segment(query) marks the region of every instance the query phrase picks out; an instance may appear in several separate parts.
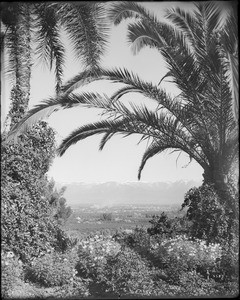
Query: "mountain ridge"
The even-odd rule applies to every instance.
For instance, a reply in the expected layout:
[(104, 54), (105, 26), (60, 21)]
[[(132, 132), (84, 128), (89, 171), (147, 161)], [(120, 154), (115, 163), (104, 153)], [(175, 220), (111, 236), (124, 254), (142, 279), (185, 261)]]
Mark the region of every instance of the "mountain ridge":
[(73, 183), (56, 182), (56, 187), (59, 188), (65, 185), (66, 189), (64, 196), (69, 206), (89, 206), (97, 204), (103, 206), (137, 205), (170, 205), (177, 204), (181, 205), (183, 202), (185, 193), (192, 187), (201, 185), (201, 181), (193, 181), (195, 180), (187, 181), (181, 180), (174, 182), (123, 182), (125, 183), (112, 181), (108, 182), (97, 183), (71, 182)]

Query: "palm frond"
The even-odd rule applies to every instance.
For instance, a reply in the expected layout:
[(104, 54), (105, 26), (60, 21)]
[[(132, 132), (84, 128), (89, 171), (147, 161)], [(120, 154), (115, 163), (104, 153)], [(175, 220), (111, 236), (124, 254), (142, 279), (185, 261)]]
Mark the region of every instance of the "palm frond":
[(55, 64), (56, 90), (57, 93), (59, 93), (61, 88), (62, 82), (63, 72), (63, 68), (65, 60), (65, 50), (62, 42), (60, 37), (60, 33), (59, 20), (57, 12), (57, 3), (55, 6), (44, 3), (35, 6), (35, 13), (37, 17), (36, 24), (37, 29), (35, 33), (35, 39), (37, 43), (36, 52), (40, 60), (48, 65), (52, 69), (53, 64)]
[(128, 27), (128, 42), (131, 46), (131, 50), (135, 56), (142, 48), (146, 46), (153, 47), (159, 49), (164, 46), (163, 41), (158, 33), (155, 29), (155, 28), (150, 27), (148, 23), (143, 21), (132, 24), (131, 23)]
[(141, 87), (145, 89), (146, 90), (152, 90), (153, 88), (152, 84), (144, 81), (139, 78), (140, 77), (132, 72), (129, 72), (126, 68), (120, 69), (121, 68), (108, 69), (99, 68), (92, 70), (92, 69), (84, 71), (80, 73), (70, 80), (64, 85), (63, 84), (62, 91), (65, 93), (69, 93), (74, 90), (78, 88), (94, 81), (101, 80), (108, 80), (113, 82), (124, 83), (124, 84), (133, 86), (137, 88)]
[(11, 130), (8, 135), (7, 140), (16, 139), (22, 133), (26, 132), (28, 128), (35, 124), (39, 121), (50, 116), (53, 112), (59, 109), (60, 107), (59, 101), (57, 101), (54, 99), (49, 99), (51, 100), (46, 100), (29, 111), (27, 113)]
[(75, 76), (69, 80), (62, 86), (61, 91), (65, 93), (69, 93), (77, 89), (78, 88), (88, 84), (94, 81), (104, 79), (104, 76), (103, 76), (100, 68), (94, 69), (96, 68), (92, 69), (86, 69)]
[(197, 27), (194, 31), (195, 48), (195, 52), (198, 62), (202, 67), (206, 75), (211, 72), (212, 59), (215, 56), (209, 57), (209, 51), (213, 48), (209, 45), (212, 43), (212, 39), (215, 34), (221, 28), (219, 28), (222, 23), (223, 14), (221, 10), (221, 6), (214, 2), (196, 2), (195, 5), (196, 6), (195, 15)]
[(165, 78), (170, 77), (171, 77), (171, 72), (170, 71), (166, 73), (161, 79), (158, 84), (158, 87), (160, 85)]
[(121, 88), (114, 93), (111, 97), (111, 100), (114, 102), (118, 101), (120, 98), (128, 93), (135, 92), (140, 92), (141, 94), (141, 90), (135, 87), (129, 86), (123, 86), (125, 87)]
[(103, 150), (103, 149), (106, 144), (115, 133), (116, 132), (112, 132), (110, 131), (106, 133), (103, 137), (100, 142), (99, 149), (99, 150)]
[(228, 57), (229, 57), (230, 69), (229, 67), (230, 86), (232, 93), (232, 107), (235, 120), (238, 125), (239, 115), (239, 64), (238, 59), (235, 55), (229, 54)]
[(141, 178), (141, 174), (144, 167), (148, 159), (149, 159), (155, 155), (160, 153), (166, 150), (169, 150), (169, 148), (173, 147), (173, 143), (171, 144), (162, 144), (161, 141), (156, 141), (154, 140), (149, 147), (148, 147), (143, 156), (142, 159), (138, 172), (138, 180), (142, 179)]
[(200, 82), (201, 74), (199, 65), (196, 63), (195, 54), (192, 50), (190, 43), (181, 31), (177, 31), (170, 25), (162, 23), (156, 21), (154, 27), (149, 25), (149, 24), (145, 19), (128, 26), (128, 42), (131, 43), (131, 48), (136, 55), (143, 47), (147, 46), (156, 48), (163, 56), (169, 68), (169, 71), (174, 79), (173, 83), (176, 83), (180, 90), (188, 92), (191, 91), (195, 94)]
[(103, 53), (106, 49), (108, 32), (108, 28), (106, 22), (105, 11), (102, 3), (94, 3), (90, 5), (89, 3), (79, 5), (72, 3), (70, 4), (68, 3), (63, 5), (61, 10), (59, 11), (59, 15), (61, 18), (62, 24), (68, 33), (70, 37), (77, 59), (81, 59), (82, 62), (86, 68), (96, 68), (99, 64), (101, 57)]
[(80, 94), (69, 94), (67, 95), (63, 94), (54, 98), (51, 98), (42, 102), (41, 104), (37, 105), (32, 109), (28, 111), (26, 115), (12, 128), (8, 135), (8, 140), (16, 138), (20, 133), (24, 133), (29, 128), (40, 120), (48, 118), (52, 113), (62, 108), (65, 109), (71, 108), (75, 106), (81, 105), (87, 107), (92, 107), (104, 109), (108, 108), (111, 101), (107, 96), (101, 95), (97, 93), (89, 93), (85, 92)]
[(124, 120), (119, 120), (115, 121), (115, 120), (110, 121), (104, 120), (102, 121), (101, 121), (90, 124), (85, 125), (72, 132), (68, 137), (63, 140), (58, 149), (57, 152), (61, 157), (66, 151), (69, 147), (84, 139), (93, 135), (99, 134), (106, 133), (104, 143), (99, 144), (101, 149), (102, 145), (106, 143), (106, 142), (109, 138), (109, 134), (111, 133), (111, 135), (116, 131), (120, 131), (121, 126), (124, 124)]
[(221, 36), (221, 41), (224, 49), (226, 53), (228, 63), (227, 70), (227, 74), (232, 95), (232, 107), (235, 120), (238, 124), (239, 114), (239, 79), (238, 68), (239, 64), (238, 59), (238, 31), (236, 11), (236, 4), (232, 3), (232, 5), (229, 9), (226, 20), (226, 24), (223, 29), (223, 33)]
[(135, 19), (143, 18), (152, 19), (153, 17), (146, 9), (137, 3), (136, 2), (126, 1), (121, 1), (123, 2), (114, 3), (111, 7), (108, 14), (109, 19), (116, 25), (120, 24), (122, 20), (125, 20), (131, 18), (137, 18)]
[(193, 32), (194, 32), (196, 25), (196, 20), (193, 14), (191, 14), (185, 11), (178, 7), (176, 8), (171, 8), (166, 10), (165, 17), (168, 19), (184, 33), (184, 36), (186, 36), (188, 40), (194, 48), (195, 43), (194, 36)]

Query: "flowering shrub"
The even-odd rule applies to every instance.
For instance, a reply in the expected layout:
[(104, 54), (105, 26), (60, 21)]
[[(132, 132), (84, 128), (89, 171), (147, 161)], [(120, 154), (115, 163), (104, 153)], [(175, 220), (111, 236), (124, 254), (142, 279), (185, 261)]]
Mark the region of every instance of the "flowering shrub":
[(23, 277), (23, 269), (21, 260), (16, 256), (15, 256), (13, 252), (9, 251), (10, 252), (2, 252), (1, 255), (2, 262), (1, 267), (2, 267), (1, 272), (2, 270), (1, 277), (1, 289), (2, 297), (8, 297), (8, 294), (12, 289), (15, 285), (17, 281)]
[(45, 254), (41, 257), (33, 259), (32, 264), (26, 267), (25, 275), (25, 279), (39, 284), (45, 287), (60, 286), (67, 284), (74, 278), (77, 272), (75, 269), (75, 267), (77, 257), (73, 250), (71, 253), (62, 254), (55, 252)]
[[(195, 270), (199, 272), (206, 277), (214, 277), (214, 271), (217, 266), (217, 261), (221, 258), (222, 252), (222, 247), (218, 244), (208, 244), (202, 240), (190, 240), (185, 236), (179, 236), (173, 239), (167, 239), (161, 243), (157, 249), (155, 244), (154, 255), (162, 262), (161, 266), (168, 269), (169, 275), (171, 278), (171, 274), (176, 276), (182, 272)], [(175, 272), (177, 267), (179, 272)], [(171, 279), (177, 281), (175, 277)]]
[(110, 235), (96, 235), (91, 237), (91, 236), (86, 238), (85, 240), (81, 240), (79, 243), (79, 248), (80, 252), (82, 248), (85, 252), (89, 252), (94, 259), (95, 257), (95, 260), (99, 260), (103, 259), (106, 255), (114, 256), (119, 252), (121, 247), (118, 243), (114, 241)]
[(101, 235), (90, 236), (83, 240), (79, 242), (78, 249), (78, 256), (79, 258), (76, 267), (77, 272), (79, 276), (85, 279), (89, 279), (89, 289), (92, 294), (104, 294), (108, 288), (108, 280), (106, 276), (106, 269), (107, 261), (108, 257), (115, 257), (120, 250), (121, 246), (116, 242), (112, 239), (110, 235), (106, 235), (100, 234)]

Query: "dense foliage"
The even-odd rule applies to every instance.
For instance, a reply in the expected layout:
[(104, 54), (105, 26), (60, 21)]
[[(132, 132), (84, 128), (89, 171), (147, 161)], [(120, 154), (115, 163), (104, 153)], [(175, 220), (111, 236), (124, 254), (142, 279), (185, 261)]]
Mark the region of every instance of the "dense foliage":
[(197, 188), (193, 188), (188, 191), (185, 196), (184, 202), (182, 205), (182, 209), (187, 207), (187, 218), (192, 222), (189, 233), (191, 237), (205, 240), (208, 242), (216, 243), (222, 242), (228, 238), (228, 233), (230, 225), (237, 222), (236, 216), (230, 213), (226, 204), (227, 203), (222, 202), (213, 186), (205, 184)]
[(2, 185), (2, 214), (1, 223), (2, 247), (6, 250), (11, 251), (20, 256), (23, 261), (25, 261), (33, 256), (37, 256), (42, 252), (46, 252), (49, 248), (57, 246), (64, 236), (52, 215), (52, 207), (48, 197), (46, 197), (49, 183), (45, 175), (51, 165), (55, 149), (54, 134), (53, 130), (46, 125), (43, 121), (37, 125), (26, 134), (21, 136), (19, 143), (15, 144), (11, 143), (6, 144), (2, 144), (2, 173), (1, 177)]
[(186, 217), (187, 216), (181, 217), (175, 217), (174, 219), (170, 219), (165, 212), (162, 212), (160, 216), (158, 215), (154, 215), (150, 221), (151, 227), (148, 228), (147, 232), (151, 235), (157, 235), (163, 237), (173, 237), (180, 234), (187, 234), (189, 231), (190, 222), (189, 221)]

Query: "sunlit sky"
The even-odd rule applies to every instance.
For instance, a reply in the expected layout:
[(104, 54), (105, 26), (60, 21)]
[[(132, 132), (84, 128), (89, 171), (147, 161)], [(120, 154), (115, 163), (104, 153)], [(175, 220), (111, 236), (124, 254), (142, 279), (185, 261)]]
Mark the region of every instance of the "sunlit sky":
[[(121, 182), (126, 182), (137, 181), (137, 175), (142, 156), (147, 146), (147, 142), (138, 143), (140, 139), (141, 135), (133, 135), (127, 138), (117, 135), (110, 140), (102, 151), (97, 150), (102, 136), (98, 135), (84, 140), (69, 148), (62, 157), (56, 157), (48, 173), (48, 176), (58, 182), (84, 182), (88, 183), (114, 181)], [(102, 60), (102, 66), (111, 68), (114, 67), (126, 68), (138, 74), (140, 78), (157, 84), (167, 71), (165, 64), (157, 50), (146, 48), (142, 50), (135, 57), (131, 52), (130, 47), (127, 43), (127, 37), (126, 24), (124, 23), (112, 28), (108, 50)], [(193, 160), (187, 167), (185, 167), (189, 162), (188, 156), (182, 153), (178, 159), (178, 153), (170, 154), (168, 152), (155, 156), (148, 161), (142, 173), (141, 181), (145, 182), (168, 181), (172, 182), (180, 180), (188, 181), (189, 180), (202, 180), (203, 169)], [(79, 107), (54, 113), (48, 120), (48, 123), (56, 130), (57, 134), (56, 138), (58, 143), (72, 131), (80, 126), (100, 119), (99, 111), (92, 109), (88, 109)], [(31, 96), (29, 107), (30, 108), (39, 103), (50, 96), (54, 95), (54, 75), (49, 72), (45, 66), (35, 64), (32, 74), (31, 85)], [(157, 15), (162, 21), (163, 13), (163, 9), (178, 5), (184, 5), (185, 9), (190, 9), (192, 4), (188, 2), (183, 3), (179, 2), (142, 2), (140, 3)], [(69, 51), (66, 63), (65, 70), (64, 79), (67, 80), (75, 75), (82, 70), (81, 62), (76, 60)], [(116, 85), (103, 82), (99, 82), (91, 86), (86, 90), (91, 91), (93, 88), (100, 93), (110, 93), (116, 91)], [(6, 103), (9, 98), (10, 82), (5, 80), (2, 86), (2, 98), (4, 98), (3, 111), (3, 120), (6, 115)], [(178, 90), (164, 81), (162, 85), (171, 95), (176, 95)], [(151, 100), (131, 94), (135, 101), (144, 101), (145, 105), (151, 105)]]

